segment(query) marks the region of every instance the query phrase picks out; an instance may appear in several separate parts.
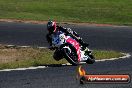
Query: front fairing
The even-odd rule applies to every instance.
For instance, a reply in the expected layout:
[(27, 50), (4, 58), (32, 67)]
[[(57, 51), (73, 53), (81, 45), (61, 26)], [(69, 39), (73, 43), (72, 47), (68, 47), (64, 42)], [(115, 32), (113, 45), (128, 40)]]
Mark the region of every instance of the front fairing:
[(54, 47), (59, 47), (61, 45), (65, 43), (65, 37), (64, 33), (63, 33), (59, 31), (59, 32), (54, 33), (52, 36), (52, 45), (56, 46)]

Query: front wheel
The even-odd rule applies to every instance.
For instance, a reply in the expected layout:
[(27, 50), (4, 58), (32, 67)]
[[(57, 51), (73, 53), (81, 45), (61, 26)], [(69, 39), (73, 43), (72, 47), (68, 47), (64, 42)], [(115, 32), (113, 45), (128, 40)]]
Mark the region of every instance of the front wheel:
[(78, 61), (78, 57), (75, 51), (72, 49), (69, 50), (68, 48), (63, 48), (64, 56), (65, 59), (71, 64), (75, 66), (77, 66), (79, 64)]

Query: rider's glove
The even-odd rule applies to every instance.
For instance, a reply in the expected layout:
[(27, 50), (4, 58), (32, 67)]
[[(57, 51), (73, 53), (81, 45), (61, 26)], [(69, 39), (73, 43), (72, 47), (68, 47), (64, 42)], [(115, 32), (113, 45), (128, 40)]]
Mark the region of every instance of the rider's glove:
[(73, 34), (73, 31), (69, 28), (67, 28), (68, 33)]
[(77, 37), (77, 39), (81, 41), (83, 39), (81, 37)]

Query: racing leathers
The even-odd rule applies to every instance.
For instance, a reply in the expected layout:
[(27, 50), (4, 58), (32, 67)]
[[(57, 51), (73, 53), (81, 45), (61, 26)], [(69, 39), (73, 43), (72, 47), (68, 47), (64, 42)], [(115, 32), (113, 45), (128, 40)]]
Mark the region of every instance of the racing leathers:
[[(84, 48), (88, 46), (88, 44), (83, 42), (81, 37), (74, 31), (69, 28), (65, 28), (61, 26), (56, 26), (56, 30), (59, 31), (60, 31), (66, 34), (67, 35), (69, 35), (82, 45)], [(52, 45), (52, 36), (53, 32), (49, 32), (46, 36), (46, 38), (48, 42), (50, 45), (51, 47)]]

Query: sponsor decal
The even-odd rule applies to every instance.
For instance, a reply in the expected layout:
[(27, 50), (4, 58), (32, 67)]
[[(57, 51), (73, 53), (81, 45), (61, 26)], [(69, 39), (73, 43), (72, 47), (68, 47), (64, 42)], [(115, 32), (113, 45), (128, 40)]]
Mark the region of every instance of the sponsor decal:
[(127, 74), (86, 74), (86, 71), (81, 67), (83, 66), (79, 66), (78, 69), (77, 79), (79, 80), (80, 84), (89, 83), (129, 83), (130, 81), (131, 80), (129, 75)]

